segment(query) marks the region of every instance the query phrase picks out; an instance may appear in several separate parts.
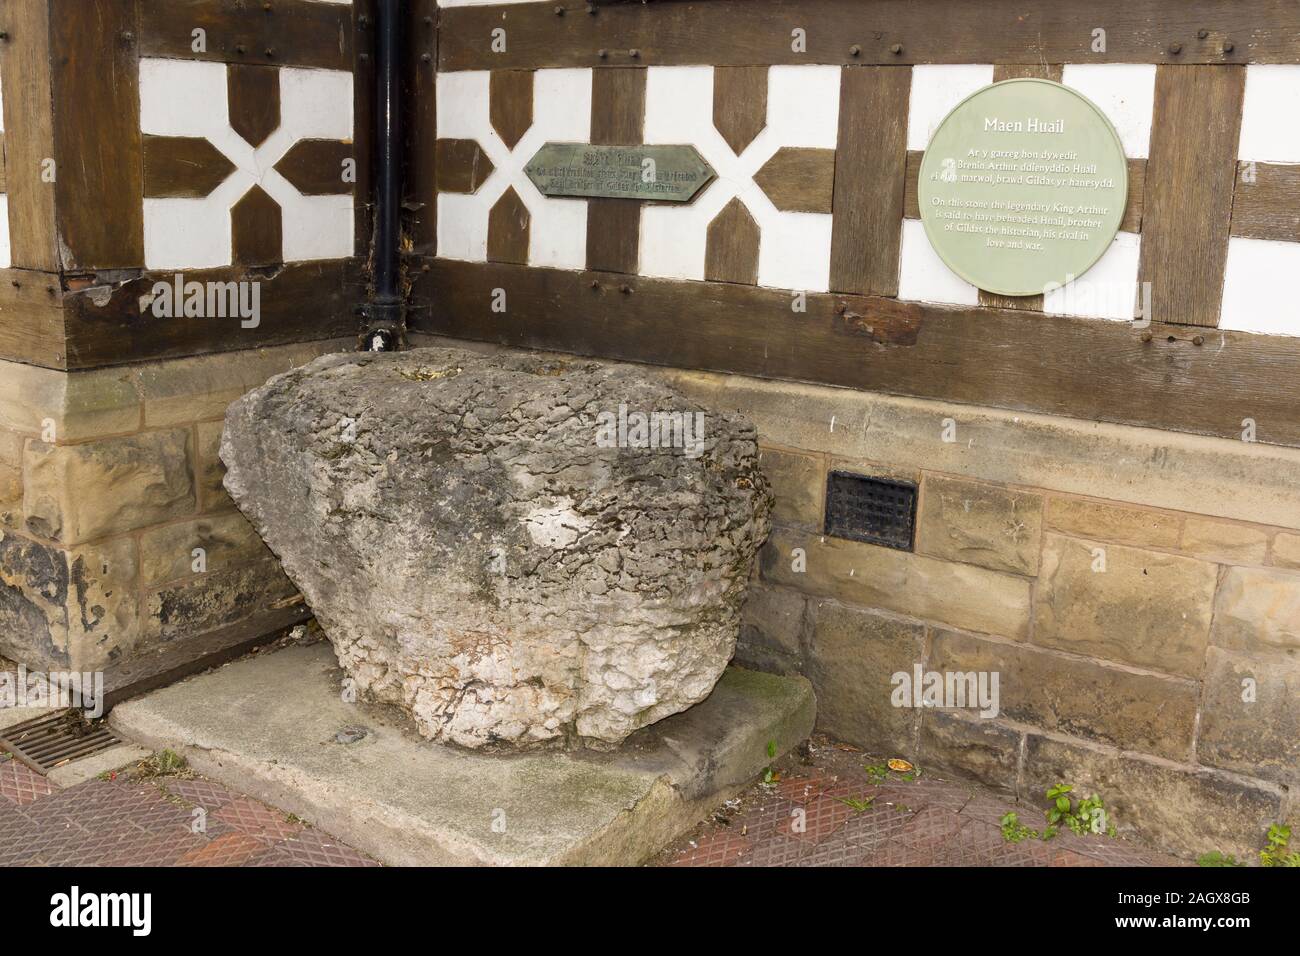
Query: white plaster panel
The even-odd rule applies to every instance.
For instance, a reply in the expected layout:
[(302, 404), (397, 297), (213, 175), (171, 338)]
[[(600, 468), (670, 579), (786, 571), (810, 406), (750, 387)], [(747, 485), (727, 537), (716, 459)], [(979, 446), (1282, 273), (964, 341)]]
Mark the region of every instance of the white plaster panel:
[(782, 145), (825, 148), (834, 148), (837, 142), (838, 126), (838, 107), (841, 69), (835, 66), (774, 66), (769, 69), (768, 122), (782, 131)]
[(648, 143), (690, 143), (714, 167), (718, 177), (690, 204), (645, 206), (641, 216), (640, 273), (673, 278), (704, 279), (708, 225), (733, 198), (739, 198), (759, 225), (758, 285), (821, 292), (828, 288), (831, 223), (830, 215), (779, 212), (754, 181), (755, 174), (783, 146), (833, 148), (837, 137), (839, 68), (818, 66), (773, 67), (769, 70), (767, 125), (738, 157), (713, 125), (713, 71), (712, 67), (650, 67), (647, 72), (645, 137)]
[(353, 75), (349, 72), (343, 71), (291, 68), (281, 68), (280, 73), (281, 129), (291, 134), (294, 140), (307, 139), (351, 140), (353, 136), (354, 105), (353, 98)]
[(924, 150), (941, 122), (952, 109), (968, 96), (993, 81), (993, 66), (989, 64), (917, 65), (913, 67), (909, 104), (907, 146), (909, 150)]
[(740, 187), (733, 153), (712, 124), (713, 68), (705, 66), (648, 67), (646, 80), (645, 137), (646, 144), (692, 143), (716, 171), (719, 177), (688, 205), (645, 205), (641, 211), (640, 268), (641, 274), (686, 279), (704, 279), (707, 226)]
[(489, 124), (488, 119), (490, 88), (490, 73), (486, 71), (456, 71), (436, 74), (436, 129), (438, 138), (475, 139)]
[(1247, 69), (1238, 156), (1240, 160), (1300, 163), (1300, 82), (1300, 65), (1249, 65)]
[(1118, 232), (1106, 252), (1086, 273), (1058, 289), (1047, 292), (1044, 296), (1044, 313), (1128, 321), (1135, 318), (1138, 290), (1137, 284), (1140, 249), (1140, 235), (1128, 232)]
[(963, 305), (978, 305), (978, 290), (950, 270), (934, 250), (925, 234), (923, 224), (918, 220), (903, 220), (900, 260), (899, 299)]
[(1105, 114), (1116, 129), (1126, 156), (1133, 158), (1148, 157), (1154, 102), (1154, 90), (1156, 69), (1154, 64), (1066, 64), (1063, 69), (1062, 82), (1088, 98)]
[(208, 268), (229, 265), (232, 260), (230, 209), (255, 185), (260, 185), (281, 207), (283, 243), (281, 257), (287, 262), (351, 256), (354, 250), (353, 196), (303, 196), (273, 168), (298, 140), (308, 138), (350, 141), (353, 133), (352, 74), (341, 71), (284, 68), (280, 70), (281, 124), (256, 150), (232, 129), (229, 119), (226, 65), (186, 60), (143, 58), (140, 62), (142, 132), (147, 134), (206, 138), (237, 168), (208, 196), (201, 199), (145, 199), (145, 267), (152, 269)]
[(152, 270), (199, 268), (212, 268), (229, 265), (232, 259), (232, 237), (229, 202), (218, 196), (211, 195), (203, 199), (147, 198), (143, 200), (145, 265)]
[(438, 194), (438, 247), (440, 257), (484, 262), (487, 250), (487, 224), (492, 206), (512, 186), (530, 213), (528, 264), (556, 268), (581, 268), (585, 267), (587, 205), (585, 200), (543, 197), (524, 172), (524, 166), (545, 142), (588, 142), (590, 137), (591, 75), (590, 69), (548, 69), (534, 72), (533, 124), (511, 151), (490, 124), (490, 74), (486, 71), (469, 71), (439, 74), (437, 80), (437, 129), (439, 138), (475, 139), (493, 164), (493, 171), (473, 195)]
[(10, 232), (8, 214), (8, 199), (7, 194), (0, 194), (0, 269), (6, 269), (11, 267), (12, 263)]
[(227, 71), (225, 64), (142, 57), (140, 65), (141, 129), (144, 134), (211, 138), (209, 134), (228, 124)]
[(1300, 243), (1231, 237), (1229, 243), (1219, 329), (1279, 335), (1300, 336), (1300, 309), (1297, 305), (1296, 282), (1300, 272)]

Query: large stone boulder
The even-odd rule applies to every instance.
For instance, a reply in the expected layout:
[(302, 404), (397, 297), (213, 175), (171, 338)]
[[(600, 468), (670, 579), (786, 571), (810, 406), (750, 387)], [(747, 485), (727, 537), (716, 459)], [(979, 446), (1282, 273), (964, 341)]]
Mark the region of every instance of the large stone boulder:
[(743, 594), (758, 550), (768, 532), (771, 496), (758, 464), (755, 427), (741, 417), (708, 410), (629, 368), (511, 354), (422, 349), (402, 353), (329, 355), (269, 381), (229, 407), (221, 449), (226, 487), (304, 594), (357, 688), (374, 700), (401, 705), (426, 737), (472, 747), (524, 748), (551, 743), (602, 748), (706, 698), (734, 652)]

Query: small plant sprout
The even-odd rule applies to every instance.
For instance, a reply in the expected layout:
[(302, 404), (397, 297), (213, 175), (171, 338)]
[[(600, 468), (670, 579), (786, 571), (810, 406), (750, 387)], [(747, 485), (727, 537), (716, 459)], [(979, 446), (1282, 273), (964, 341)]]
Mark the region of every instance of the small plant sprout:
[(1074, 834), (1081, 836), (1092, 834), (1116, 837), (1116, 829), (1110, 821), (1101, 796), (1094, 794), (1076, 802), (1071, 795), (1074, 790), (1073, 785), (1059, 783), (1045, 792), (1050, 805), (1045, 812), (1047, 826), (1041, 831), (1033, 830), (1021, 823), (1017, 813), (1011, 811), (1000, 819), (1003, 838), (1009, 842), (1017, 843), (1031, 837), (1049, 841), (1058, 834), (1062, 826), (1068, 827)]
[(1014, 812), (1009, 812), (1000, 819), (1001, 830), (1004, 840), (1010, 843), (1019, 843), (1029, 838), (1039, 838), (1040, 834), (1019, 822), (1018, 814)]
[(776, 770), (772, 767), (770, 762), (775, 759), (777, 752), (777, 745), (775, 740), (769, 740), (767, 744), (766, 751), (769, 761), (769, 765), (764, 769), (762, 781), (764, 785), (772, 785), (780, 780), (780, 772)]
[(1288, 852), (1288, 846), (1291, 833), (1291, 826), (1279, 823), (1272, 824), (1267, 833), (1268, 846), (1260, 852), (1260, 862), (1263, 867), (1300, 867), (1300, 852), (1294, 851)]
[(865, 797), (863, 798), (836, 798), (842, 803), (849, 807), (857, 813), (861, 813), (870, 808), (874, 801), (875, 797)]

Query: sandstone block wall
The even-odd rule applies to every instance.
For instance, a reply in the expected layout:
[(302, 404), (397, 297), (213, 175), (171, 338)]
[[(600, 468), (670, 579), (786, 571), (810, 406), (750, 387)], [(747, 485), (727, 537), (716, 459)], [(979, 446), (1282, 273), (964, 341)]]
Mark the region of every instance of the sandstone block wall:
[[(1300, 761), (1300, 453), (1292, 449), (735, 377), (666, 372), (695, 395), (751, 415), (766, 443), (762, 461), (776, 492), (775, 526), (752, 587), (738, 658), (748, 665), (809, 676), (816, 687), (820, 729), (866, 748), (961, 773), (1036, 801), (1047, 787), (1062, 781), (1105, 796), (1122, 830), (1188, 856), (1216, 849), (1252, 856), (1269, 823), (1295, 816)], [(823, 535), (827, 473), (832, 470), (905, 479), (919, 486), (914, 550), (909, 552)], [(919, 665), (926, 671), (999, 673), (999, 713), (983, 718), (974, 706), (958, 709), (895, 707), (891, 677)]]
[(221, 488), (223, 470), (217, 452), (226, 405), (273, 375), (302, 364), (323, 353), (352, 347), (352, 342), (330, 341), (152, 363), (129, 368), (66, 373), (0, 360), (0, 654), (39, 670), (99, 670), (125, 659), (133, 650), (235, 624), (297, 595), (272, 555)]

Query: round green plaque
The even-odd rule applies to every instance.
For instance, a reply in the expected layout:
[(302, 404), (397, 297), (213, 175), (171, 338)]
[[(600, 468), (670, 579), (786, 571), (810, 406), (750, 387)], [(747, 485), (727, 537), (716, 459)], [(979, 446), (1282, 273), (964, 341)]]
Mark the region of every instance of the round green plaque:
[(944, 118), (925, 151), (918, 182), (919, 211), (928, 239), (945, 264), (961, 277), (982, 290), (1009, 296), (1038, 294), (1081, 276), (1104, 254), (1119, 228), (1127, 198), (1127, 166), (1122, 145), (1111, 123), (1094, 103), (1065, 85), (1044, 79), (1012, 79), (988, 86), (967, 97)]

